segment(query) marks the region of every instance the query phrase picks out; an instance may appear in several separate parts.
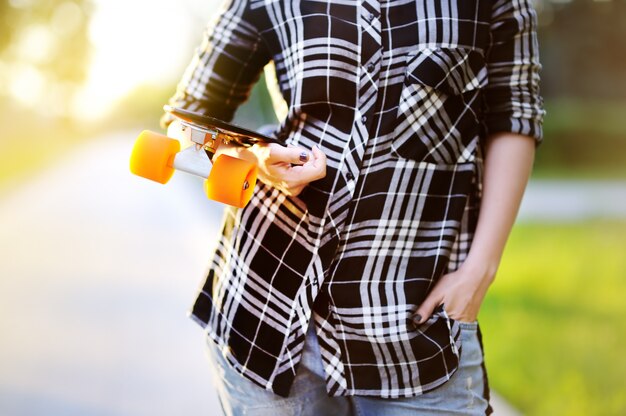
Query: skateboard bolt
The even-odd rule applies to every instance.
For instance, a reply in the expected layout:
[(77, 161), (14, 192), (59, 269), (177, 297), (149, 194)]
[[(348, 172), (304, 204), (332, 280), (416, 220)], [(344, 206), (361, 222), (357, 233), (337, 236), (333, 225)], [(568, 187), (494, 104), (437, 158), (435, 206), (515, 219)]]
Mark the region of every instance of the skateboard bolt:
[(248, 181), (244, 181), (243, 186), (243, 190), (247, 190), (249, 187), (249, 183)]

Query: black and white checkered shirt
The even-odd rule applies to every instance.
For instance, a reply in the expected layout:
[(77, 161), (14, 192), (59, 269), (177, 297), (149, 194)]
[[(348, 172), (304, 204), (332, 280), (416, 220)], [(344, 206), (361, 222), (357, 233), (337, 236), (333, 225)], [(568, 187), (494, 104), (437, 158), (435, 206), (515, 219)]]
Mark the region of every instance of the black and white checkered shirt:
[(542, 101), (538, 91), (539, 69), (535, 13), (529, 0), (299, 0), (229, 0), (209, 28), (171, 103), (229, 121), (269, 60), (275, 63), (280, 88), (290, 110), (276, 134), (292, 144), (308, 148), (319, 145), (328, 157), (327, 177), (310, 185), (295, 199), (260, 183), (250, 204), (244, 210), (227, 209), (206, 282), (199, 293), (191, 314), (220, 348), (226, 359), (244, 376), (279, 395), (287, 396), (299, 363), (309, 318), (315, 319), (329, 395), (359, 395), (391, 398), (415, 396), (444, 384), (457, 369), (460, 351), (459, 325), (440, 308), (428, 321), (416, 329), (407, 321), (440, 276), (459, 267), (468, 253), (477, 221), (481, 193), (482, 147), (487, 134), (511, 131), (541, 139)]

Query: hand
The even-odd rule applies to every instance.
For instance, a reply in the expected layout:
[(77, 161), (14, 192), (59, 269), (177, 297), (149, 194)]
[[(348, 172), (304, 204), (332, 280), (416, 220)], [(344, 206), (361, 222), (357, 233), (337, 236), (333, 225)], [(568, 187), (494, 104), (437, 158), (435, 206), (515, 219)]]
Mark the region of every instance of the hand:
[(481, 305), (488, 288), (493, 280), (495, 273), (482, 268), (465, 263), (458, 270), (442, 276), (416, 311), (413, 317), (413, 323), (418, 324), (425, 322), (439, 305), (444, 305), (447, 315), (452, 319), (463, 322), (472, 322), (476, 320)]
[[(216, 155), (225, 154), (252, 162), (258, 166), (259, 170), (258, 178), (263, 182), (278, 189), (289, 196), (298, 196), (309, 183), (322, 178), (326, 176), (326, 156), (320, 149), (315, 148), (310, 152), (300, 147), (286, 147), (276, 144), (257, 144), (251, 147), (238, 146), (224, 143), (220, 141)], [(185, 146), (194, 145), (183, 132), (180, 120), (176, 119), (168, 125), (167, 136), (177, 139)]]
[(299, 147), (286, 147), (276, 144), (257, 144), (249, 148), (237, 146), (221, 145), (218, 150), (218, 154), (223, 153), (250, 161), (258, 165), (259, 169), (258, 177), (260, 181), (276, 188), (287, 195), (292, 196), (298, 196), (308, 184), (314, 181), (326, 177), (326, 155), (319, 149), (314, 147), (311, 152)]

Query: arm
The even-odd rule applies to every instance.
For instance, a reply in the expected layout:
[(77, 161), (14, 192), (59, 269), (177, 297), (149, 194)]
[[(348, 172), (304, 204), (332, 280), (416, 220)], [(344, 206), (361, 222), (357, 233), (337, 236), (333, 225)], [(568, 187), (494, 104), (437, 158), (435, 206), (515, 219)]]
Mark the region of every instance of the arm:
[[(247, 0), (227, 0), (223, 9), (209, 26), (202, 41), (177, 88), (176, 94), (170, 99), (170, 105), (204, 113), (225, 121), (230, 121), (239, 105), (246, 100), (253, 85), (257, 82), (265, 64), (270, 61), (270, 54), (253, 22), (253, 17), (249, 15)], [(314, 149), (312, 154), (301, 148), (287, 148), (276, 145), (256, 145), (251, 148), (221, 145), (219, 152), (251, 161), (259, 165), (259, 179), (265, 183), (275, 187), (288, 195), (298, 195), (308, 183), (326, 176), (326, 158), (319, 149)], [(171, 115), (165, 114), (161, 120), (163, 127), (168, 129), (168, 136), (181, 139), (180, 126)], [(301, 158), (300, 154), (305, 154), (307, 158)]]
[(464, 266), (480, 270), (489, 284), (495, 276), (504, 248), (518, 212), (522, 197), (531, 172), (535, 151), (535, 141), (531, 137), (510, 133), (501, 133), (487, 138), (486, 149), (483, 184), (483, 197), (474, 239)]
[[(169, 101), (169, 105), (207, 114), (225, 121), (230, 121), (238, 107), (247, 99), (252, 88), (259, 78), (264, 66), (271, 58), (258, 30), (253, 23), (254, 19), (249, 9), (248, 0), (224, 0), (220, 10), (208, 25), (202, 40), (176, 89), (176, 93)], [(162, 119), (162, 126), (167, 128), (174, 117), (166, 113)]]
[(493, 281), (507, 240), (516, 217), (531, 170), (535, 151), (535, 141), (532, 137), (510, 133), (501, 133), (489, 137), (486, 144), (482, 203), (474, 239), (468, 256), (459, 269), (442, 277), (416, 312), (420, 317), (419, 324), (427, 319), (438, 305), (445, 304), (446, 311), (452, 319), (468, 322), (475, 321), (488, 288)]
[(483, 93), (484, 103), (484, 123), (486, 132), (482, 200), (479, 217), (472, 244), (467, 257), (458, 270), (441, 277), (415, 313), (414, 322), (423, 323), (438, 305), (445, 304), (446, 311), (451, 318), (462, 321), (475, 321), (487, 290), (494, 279), (507, 240), (514, 222), (532, 166), (536, 146), (542, 141), (543, 102), (539, 93), (539, 72), (538, 47), (536, 35), (536, 16), (530, 0), (512, 2), (505, 0), (494, 0), (491, 25), (492, 43), (486, 56), (489, 82)]

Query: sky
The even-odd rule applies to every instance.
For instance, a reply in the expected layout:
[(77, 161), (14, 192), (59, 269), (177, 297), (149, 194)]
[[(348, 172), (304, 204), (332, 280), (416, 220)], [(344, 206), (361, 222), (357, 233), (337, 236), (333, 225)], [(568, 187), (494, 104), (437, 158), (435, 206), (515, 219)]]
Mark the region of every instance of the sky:
[(93, 46), (92, 58), (86, 85), (77, 98), (74, 111), (79, 117), (87, 119), (96, 119), (111, 109), (119, 99), (141, 84), (159, 84), (176, 82), (191, 57), (195, 45), (199, 43), (202, 32), (212, 13), (219, 4), (219, 0), (94, 0), (94, 8), (89, 35)]

